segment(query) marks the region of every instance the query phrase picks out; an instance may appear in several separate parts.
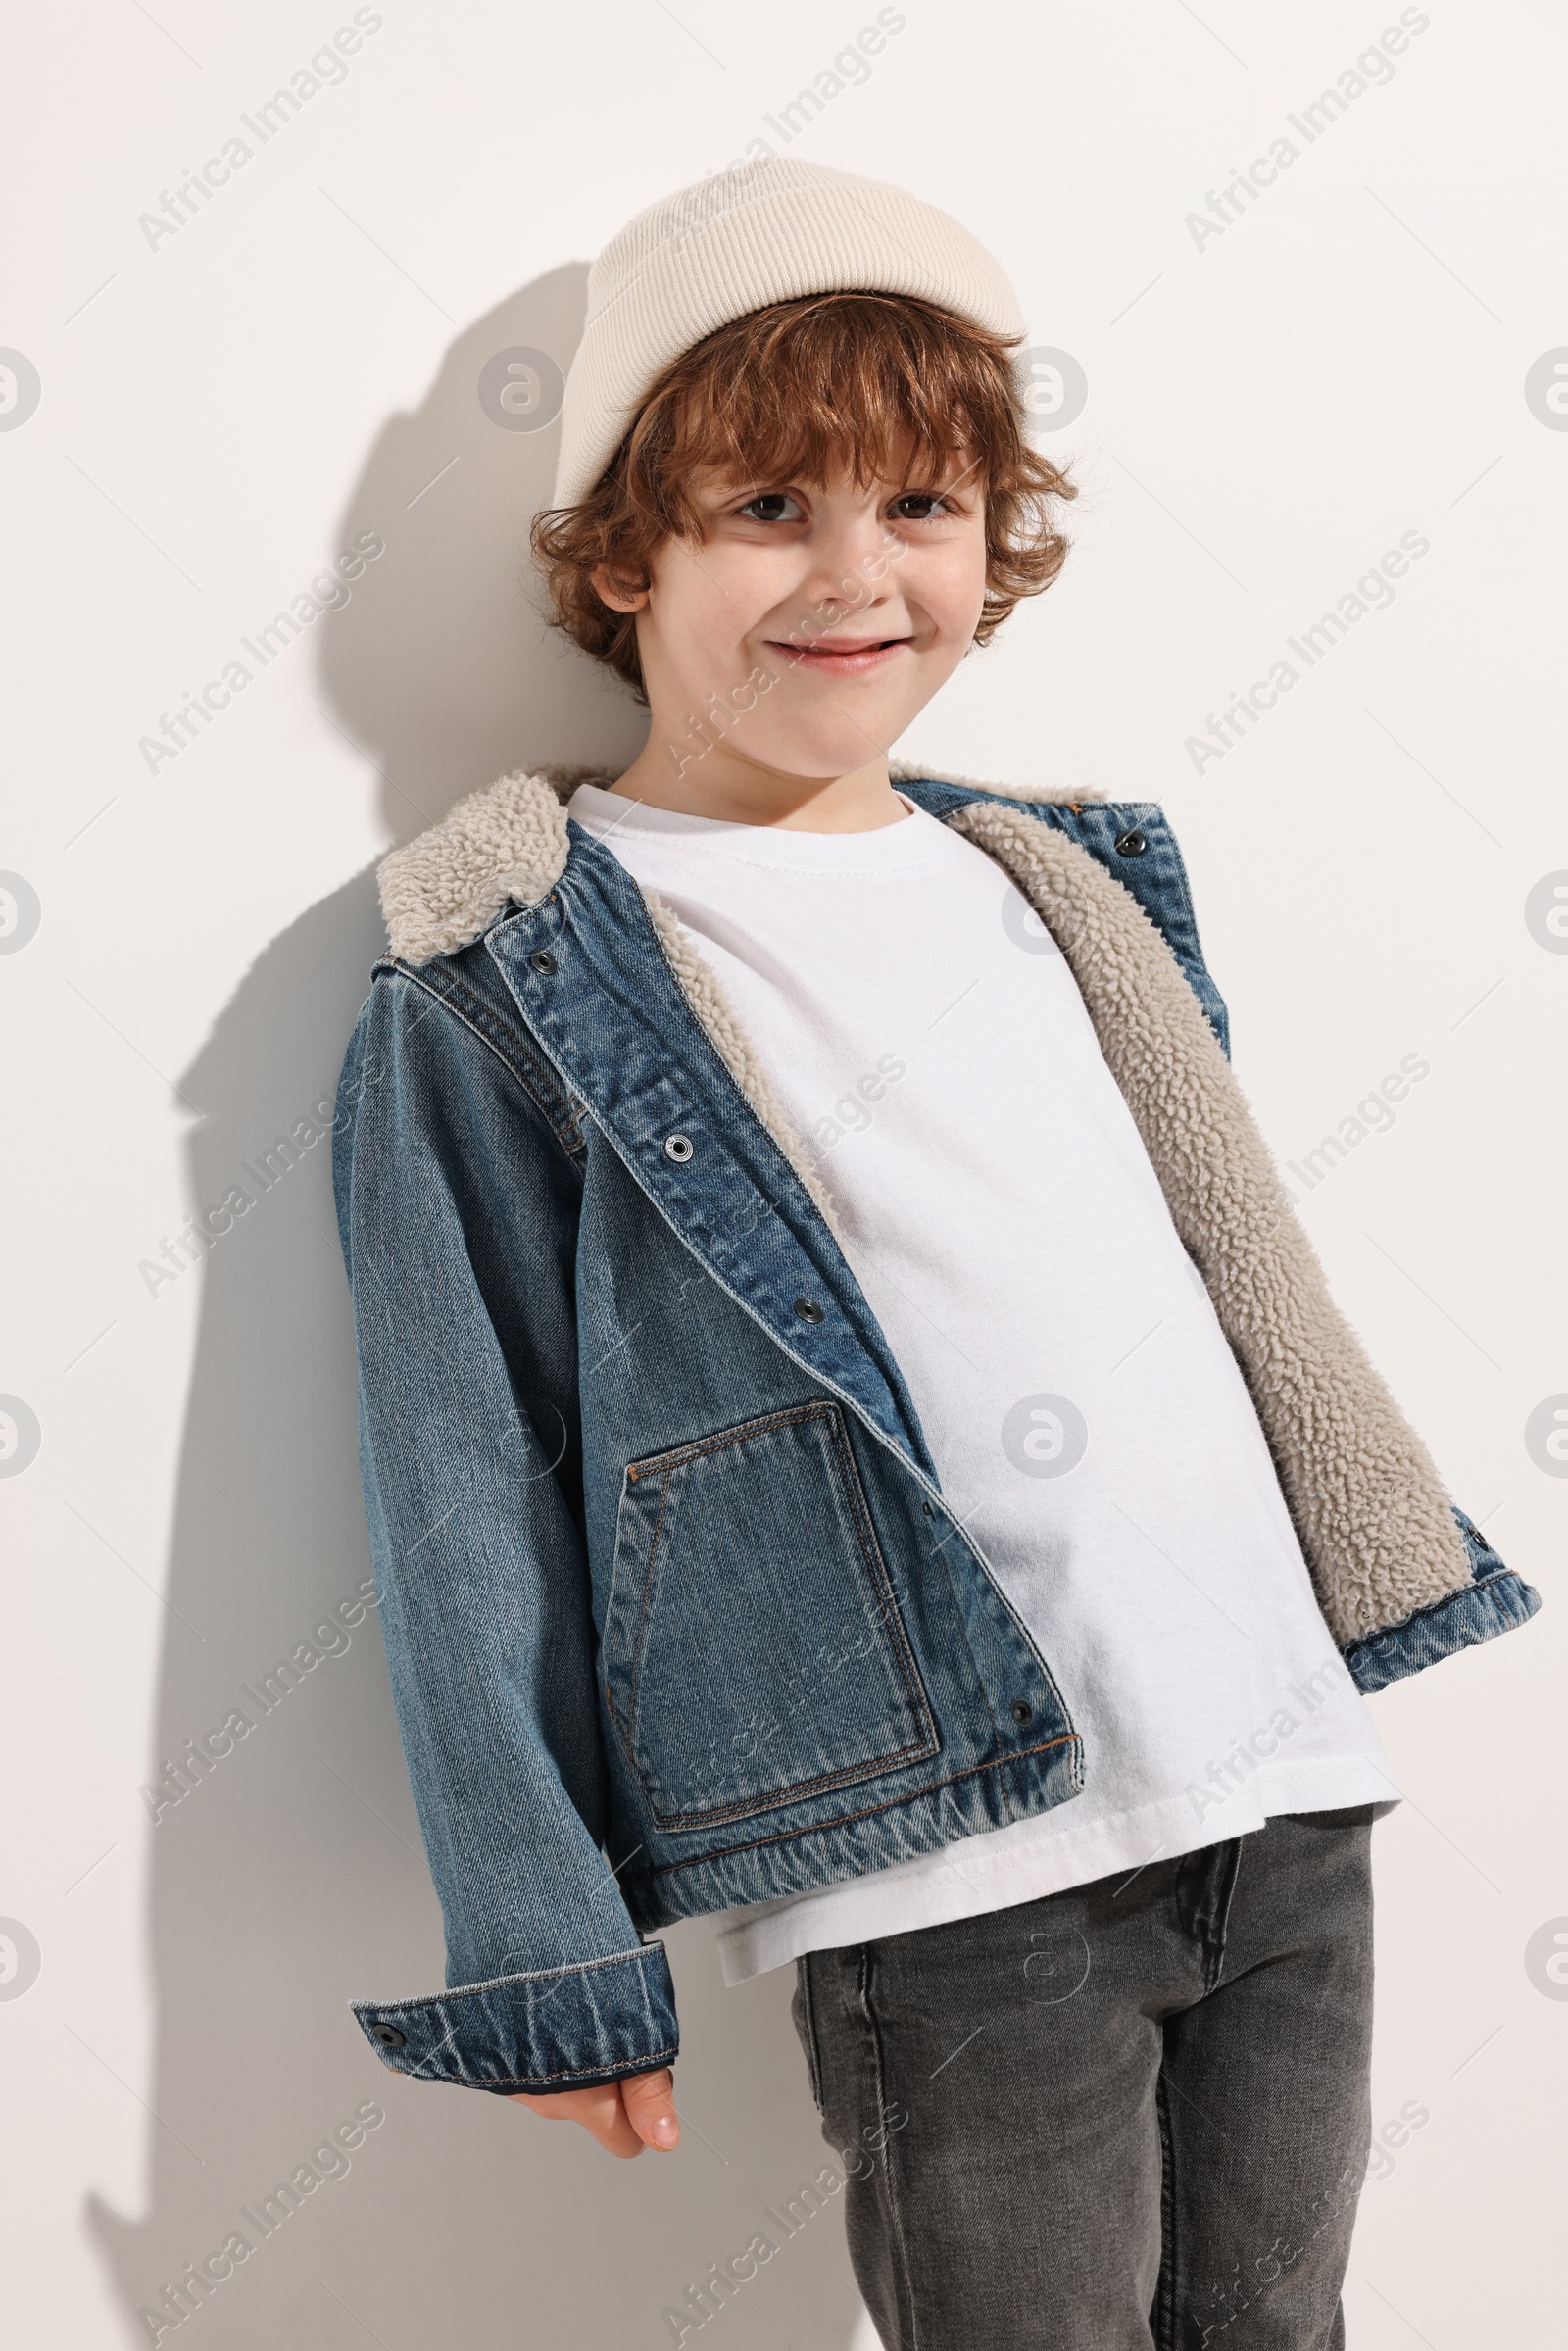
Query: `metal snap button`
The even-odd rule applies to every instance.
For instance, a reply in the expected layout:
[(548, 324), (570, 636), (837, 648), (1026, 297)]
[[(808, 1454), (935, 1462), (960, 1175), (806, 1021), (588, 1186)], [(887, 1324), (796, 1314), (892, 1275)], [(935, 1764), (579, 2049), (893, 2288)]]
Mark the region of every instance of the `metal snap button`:
[(667, 1158), (678, 1164), (686, 1164), (694, 1155), (694, 1146), (690, 1138), (684, 1133), (671, 1133), (665, 1140), (663, 1150)]
[(803, 1296), (794, 1301), (794, 1311), (799, 1318), (808, 1324), (819, 1324), (823, 1319), (823, 1308), (813, 1299)]
[(1117, 854), (1123, 857), (1131, 857), (1143, 855), (1148, 847), (1147, 837), (1142, 830), (1135, 827), (1127, 830), (1116, 837), (1113, 845)]
[(1015, 1723), (1022, 1727), (1030, 1723), (1033, 1718), (1033, 1706), (1027, 1701), (1019, 1699), (1012, 1701), (1009, 1711)]
[(396, 2027), (383, 2021), (371, 2027), (372, 2037), (383, 2047), (394, 2050), (403, 2048), (406, 2044), (406, 2035)]
[(531, 952), (528, 957), (529, 964), (535, 971), (547, 975), (554, 974), (558, 968), (557, 958), (549, 950), (539, 949)]

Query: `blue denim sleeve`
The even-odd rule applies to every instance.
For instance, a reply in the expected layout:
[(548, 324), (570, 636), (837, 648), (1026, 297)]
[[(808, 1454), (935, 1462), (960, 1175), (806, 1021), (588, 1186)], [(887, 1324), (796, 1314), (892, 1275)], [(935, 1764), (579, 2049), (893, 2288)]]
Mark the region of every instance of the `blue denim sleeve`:
[(447, 1990), (424, 1997), (353, 2003), (363, 2029), (386, 2064), (405, 2074), (492, 2090), (548, 2092), (614, 2079), (669, 2062), (678, 2043), (664, 1946), (640, 1941), (602, 1845), (605, 1794), (588, 1564), (574, 1502), (577, 1468), (573, 1263), (580, 1173), (551, 1120), (500, 1047), (413, 979), (391, 971), (377, 978), (351, 1044), (339, 1090), (333, 1176), (359, 1351), (361, 1474), (399, 1729), (447, 1936)]

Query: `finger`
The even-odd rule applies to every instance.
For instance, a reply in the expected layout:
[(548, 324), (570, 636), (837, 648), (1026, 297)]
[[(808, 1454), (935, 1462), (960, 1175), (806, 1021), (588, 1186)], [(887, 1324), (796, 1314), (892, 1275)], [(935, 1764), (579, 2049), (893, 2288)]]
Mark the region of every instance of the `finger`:
[(673, 2100), (671, 2071), (666, 2068), (656, 2072), (626, 2079), (620, 2084), (622, 2099), (630, 2125), (642, 2142), (660, 2151), (671, 2150), (678, 2144), (680, 2132)]
[(622, 2158), (634, 2157), (643, 2151), (643, 2142), (627, 2122), (616, 2082), (567, 2092), (549, 2094), (512, 2093), (514, 2101), (528, 2106), (546, 2121), (577, 2123), (612, 2154)]
[(643, 2153), (643, 2141), (628, 2121), (622, 2102), (620, 2082), (612, 2082), (573, 2093), (577, 2111), (573, 2116), (607, 2151), (620, 2159), (632, 2159)]
[(608, 2086), (613, 2103), (608, 2110), (602, 2127), (597, 2121), (591, 2127), (598, 2141), (611, 2154), (622, 2160), (636, 2159), (644, 2152), (645, 2142), (627, 2115), (622, 2096), (623, 2084), (617, 2082)]

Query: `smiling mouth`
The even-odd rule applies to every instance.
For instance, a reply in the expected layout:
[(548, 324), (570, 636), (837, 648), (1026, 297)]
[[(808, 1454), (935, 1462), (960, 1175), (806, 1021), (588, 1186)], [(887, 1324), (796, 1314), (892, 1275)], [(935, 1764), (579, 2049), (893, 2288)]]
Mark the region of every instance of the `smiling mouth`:
[(909, 637), (853, 639), (823, 637), (808, 643), (770, 641), (772, 648), (785, 655), (796, 667), (811, 666), (836, 671), (868, 668), (912, 643)]

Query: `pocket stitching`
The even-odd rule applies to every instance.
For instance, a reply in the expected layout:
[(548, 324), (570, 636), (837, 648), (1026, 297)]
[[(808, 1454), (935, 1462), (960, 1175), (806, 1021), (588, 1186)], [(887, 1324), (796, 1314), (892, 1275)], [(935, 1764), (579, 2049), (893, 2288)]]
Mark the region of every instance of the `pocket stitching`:
[[(647, 1570), (635, 1642), (628, 1708), (624, 1719), (615, 1704), (607, 1671), (606, 1695), (629, 1767), (660, 1830), (699, 1830), (778, 1807), (937, 1753), (940, 1742), (877, 1540), (838, 1405), (826, 1398), (767, 1415), (628, 1466), (628, 1479), (662, 1472), (664, 1485)], [(693, 1812), (662, 1813), (636, 1757), (633, 1742), (637, 1685), (643, 1662), (643, 1634), (671, 1470), (753, 1436), (812, 1420), (828, 1422), (863, 1575), (884, 1603), (889, 1645), (916, 1724), (915, 1739), (886, 1753), (760, 1795), (741, 1797), (725, 1805)]]
[(694, 1459), (724, 1448), (749, 1437), (812, 1418), (838, 1419), (838, 1406), (824, 1399), (777, 1411), (655, 1455), (629, 1465), (626, 1474), (634, 1483), (658, 1470), (664, 1475)]
[(627, 1722), (628, 1747), (630, 1727), (635, 1718), (637, 1690), (643, 1657), (643, 1631), (653, 1585), (659, 1545), (669, 1494), (669, 1473), (666, 1468), (663, 1477), (659, 1510), (651, 1544), (633, 1650), (633, 1668), (628, 1699)]
[(929, 1736), (934, 1734), (927, 1697), (918, 1680), (895, 1592), (880, 1550), (841, 1415), (830, 1408), (834, 1436), (842, 1460), (842, 1470), (867, 1569), (874, 1586), (879, 1587), (888, 1612), (887, 1619), (908, 1700), (917, 1719), (925, 1719)]

